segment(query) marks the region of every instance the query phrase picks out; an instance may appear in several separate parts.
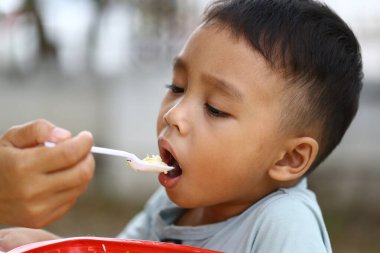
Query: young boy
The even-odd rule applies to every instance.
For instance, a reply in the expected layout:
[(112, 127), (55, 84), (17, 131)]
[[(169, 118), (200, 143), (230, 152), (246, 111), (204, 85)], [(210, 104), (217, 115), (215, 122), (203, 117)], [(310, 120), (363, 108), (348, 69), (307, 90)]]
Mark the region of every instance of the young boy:
[(331, 246), (321, 213), (313, 193), (307, 189), (306, 176), (320, 164), (338, 144), (356, 113), (362, 82), (362, 68), (360, 50), (357, 40), (345, 23), (323, 4), (310, 0), (228, 0), (214, 2), (206, 12), (204, 21), (194, 32), (174, 62), (172, 83), (162, 103), (157, 122), (158, 142), (161, 156), (166, 163), (176, 167), (169, 174), (159, 174), (159, 181), (164, 186), (155, 193), (141, 213), (136, 216), (119, 236), (123, 238), (168, 241), (226, 252), (331, 252)]

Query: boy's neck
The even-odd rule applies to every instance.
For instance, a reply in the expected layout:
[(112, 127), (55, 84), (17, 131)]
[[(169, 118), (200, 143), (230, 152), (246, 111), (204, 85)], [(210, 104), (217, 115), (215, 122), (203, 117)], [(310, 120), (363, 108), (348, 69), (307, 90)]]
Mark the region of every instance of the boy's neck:
[(179, 226), (197, 226), (211, 224), (221, 222), (238, 215), (242, 213), (257, 201), (251, 203), (247, 203), (226, 207), (221, 206), (207, 207), (202, 207), (190, 209), (185, 210), (183, 214), (178, 218), (175, 224)]
[(176, 225), (181, 226), (197, 226), (211, 224), (221, 222), (242, 212), (247, 209), (245, 208), (247, 207), (242, 207), (241, 210), (235, 212), (237, 213), (223, 213), (223, 214), (218, 210), (220, 209), (215, 208), (216, 210), (211, 209), (213, 208), (206, 208), (202, 207), (200, 208), (188, 209), (180, 216), (176, 222)]
[(221, 205), (210, 207), (201, 207), (189, 209), (186, 209), (183, 213), (175, 222), (176, 225), (181, 226), (197, 226), (211, 224), (221, 222), (238, 215), (242, 213), (246, 210), (251, 206), (262, 198), (279, 189), (280, 188), (287, 188), (292, 187), (298, 183), (298, 181), (289, 182), (278, 184), (270, 189), (265, 193), (261, 194), (258, 198), (252, 201), (239, 204), (225, 206)]

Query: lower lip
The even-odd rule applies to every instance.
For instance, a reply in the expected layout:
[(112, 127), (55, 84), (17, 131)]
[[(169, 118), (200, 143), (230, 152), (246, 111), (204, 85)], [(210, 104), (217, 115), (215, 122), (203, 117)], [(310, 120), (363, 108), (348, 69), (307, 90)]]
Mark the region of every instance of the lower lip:
[(181, 175), (176, 177), (171, 177), (164, 173), (160, 173), (158, 177), (160, 184), (166, 188), (172, 188), (176, 186), (179, 181), (181, 177)]

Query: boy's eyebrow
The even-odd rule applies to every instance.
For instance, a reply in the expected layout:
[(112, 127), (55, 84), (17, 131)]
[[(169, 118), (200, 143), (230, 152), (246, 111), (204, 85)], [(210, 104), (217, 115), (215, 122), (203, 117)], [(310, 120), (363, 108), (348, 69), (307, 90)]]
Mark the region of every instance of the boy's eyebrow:
[[(204, 73), (203, 73), (201, 77), (203, 80), (209, 84), (213, 85), (215, 87), (220, 91), (229, 97), (231, 97), (238, 101), (242, 101), (243, 99), (243, 93), (239, 90), (236, 87), (236, 86), (228, 82), (210, 74)], [(181, 70), (186, 71), (187, 69), (187, 64), (179, 57), (175, 57), (173, 60), (173, 69), (176, 70)]]
[(187, 70), (187, 67), (185, 62), (179, 57), (175, 57), (173, 60), (173, 69), (176, 70)]
[(215, 76), (205, 73), (202, 74), (202, 79), (204, 79), (207, 83), (212, 85), (224, 94), (240, 102), (243, 100), (243, 93), (234, 85), (230, 83)]

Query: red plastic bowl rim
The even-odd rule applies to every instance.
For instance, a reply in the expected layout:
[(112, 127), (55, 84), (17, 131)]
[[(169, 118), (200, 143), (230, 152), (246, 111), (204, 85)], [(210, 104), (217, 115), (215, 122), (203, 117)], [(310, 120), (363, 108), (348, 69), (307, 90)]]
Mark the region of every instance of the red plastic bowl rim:
[(180, 250), (188, 252), (211, 253), (221, 253), (218, 251), (216, 251), (188, 246), (169, 243), (152, 241), (142, 240), (136, 240), (112, 238), (100, 237), (73, 237), (71, 238), (59, 239), (33, 243), (18, 247), (8, 252), (9, 253), (20, 253), (27, 252), (31, 250), (46, 246), (51, 245), (70, 242), (74, 243), (79, 242), (87, 243), (92, 241), (95, 242), (116, 242), (125, 243), (131, 245), (146, 245), (154, 247), (160, 247), (166, 249), (176, 250), (180, 251)]

